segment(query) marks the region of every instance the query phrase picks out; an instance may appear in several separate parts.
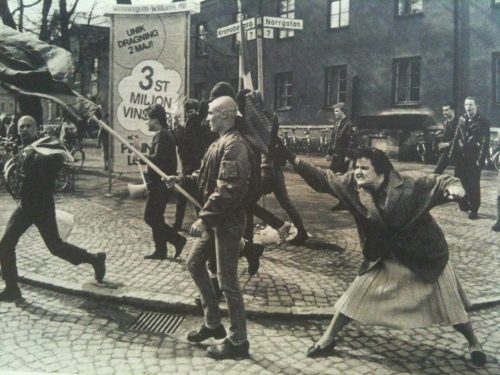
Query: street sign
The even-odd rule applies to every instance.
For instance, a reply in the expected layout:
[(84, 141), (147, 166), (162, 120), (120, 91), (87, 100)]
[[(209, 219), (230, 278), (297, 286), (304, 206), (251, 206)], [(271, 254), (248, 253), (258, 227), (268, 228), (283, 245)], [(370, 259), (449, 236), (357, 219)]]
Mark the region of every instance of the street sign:
[[(239, 23), (234, 23), (218, 29), (217, 30), (217, 38), (225, 37), (239, 33), (240, 25)], [(243, 26), (245, 30), (252, 29), (254, 29), (256, 24), (255, 22), (255, 18), (251, 18), (243, 20)]]
[(294, 29), (303, 30), (303, 20), (299, 19), (279, 17), (269, 17), (265, 16), (263, 19), (263, 26), (266, 28), (273, 28), (290, 29)]
[(251, 40), (255, 40), (256, 38), (256, 29), (254, 28), (246, 31), (246, 39), (250, 41)]
[(263, 31), (263, 37), (266, 39), (273, 39), (274, 37), (274, 29), (272, 28), (264, 28)]

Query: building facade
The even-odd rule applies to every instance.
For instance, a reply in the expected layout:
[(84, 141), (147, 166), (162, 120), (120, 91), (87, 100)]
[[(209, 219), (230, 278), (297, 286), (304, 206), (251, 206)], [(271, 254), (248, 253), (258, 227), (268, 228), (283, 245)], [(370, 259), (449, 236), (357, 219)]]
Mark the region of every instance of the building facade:
[[(500, 0), (373, 0), (242, 0), (245, 18), (264, 16), (294, 18), (303, 20), (303, 30), (274, 29), (274, 38), (263, 40), (263, 91), (266, 105), (276, 111), (283, 125), (322, 125), (328, 123), (329, 109), (340, 100), (346, 102), (352, 116), (361, 126), (385, 128), (417, 128), (427, 123), (441, 120), (441, 105), (453, 101), (462, 113), (464, 97), (475, 96), (481, 111), (496, 127), (500, 126), (500, 14)], [(191, 18), (190, 96), (206, 100), (211, 88), (216, 82), (223, 80), (236, 85), (238, 81), (238, 51), (235, 36), (217, 37), (217, 29), (237, 21), (237, 0), (206, 0), (202, 5), (201, 12)], [(257, 62), (256, 41), (249, 39), (246, 60), (253, 77), (254, 86), (257, 86)]]

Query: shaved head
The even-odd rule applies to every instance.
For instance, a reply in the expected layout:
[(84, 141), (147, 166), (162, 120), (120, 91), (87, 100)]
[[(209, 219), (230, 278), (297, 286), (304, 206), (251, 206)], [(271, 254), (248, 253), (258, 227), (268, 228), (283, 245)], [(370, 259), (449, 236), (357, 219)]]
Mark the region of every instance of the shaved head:
[(228, 112), (232, 112), (236, 113), (237, 111), (237, 105), (234, 99), (228, 96), (224, 96), (214, 99), (208, 106), (212, 109), (216, 109), (222, 111), (224, 110)]
[(209, 104), (209, 109), (208, 120), (212, 131), (221, 135), (225, 133), (230, 129), (234, 127), (237, 113), (237, 105), (234, 99), (228, 96), (223, 96), (215, 99)]
[(37, 125), (35, 119), (32, 117), (27, 115), (21, 117), (18, 121), (18, 132), (21, 137), (23, 144), (27, 144), (32, 142), (37, 136)]

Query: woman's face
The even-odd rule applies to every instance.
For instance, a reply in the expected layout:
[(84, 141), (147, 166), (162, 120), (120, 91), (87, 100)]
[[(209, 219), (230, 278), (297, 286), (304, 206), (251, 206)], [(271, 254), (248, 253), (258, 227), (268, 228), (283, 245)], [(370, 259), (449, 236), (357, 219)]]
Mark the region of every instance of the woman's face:
[(364, 158), (359, 158), (356, 163), (356, 167), (354, 175), (356, 181), (359, 186), (365, 188), (378, 188), (383, 181), (384, 177), (383, 174), (378, 175), (375, 170), (370, 159)]

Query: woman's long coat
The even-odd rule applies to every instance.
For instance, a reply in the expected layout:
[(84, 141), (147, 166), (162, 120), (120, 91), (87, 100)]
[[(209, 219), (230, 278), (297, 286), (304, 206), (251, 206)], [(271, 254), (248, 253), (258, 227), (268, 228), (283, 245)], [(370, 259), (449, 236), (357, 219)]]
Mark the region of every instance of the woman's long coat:
[(357, 186), (353, 171), (340, 175), (313, 166), (301, 160), (295, 169), (310, 186), (319, 192), (328, 193), (338, 198), (345, 204), (357, 223), (360, 242), (363, 249), (364, 260), (359, 273), (365, 273), (391, 252), (405, 265), (429, 282), (436, 280), (443, 270), (448, 260), (448, 248), (443, 232), (429, 212), (434, 206), (446, 202), (445, 195), (448, 187), (457, 184), (461, 186), (459, 180), (451, 176), (419, 173), (410, 173), (400, 174), (393, 170), (389, 176), (385, 206), (381, 214), (370, 192)]

